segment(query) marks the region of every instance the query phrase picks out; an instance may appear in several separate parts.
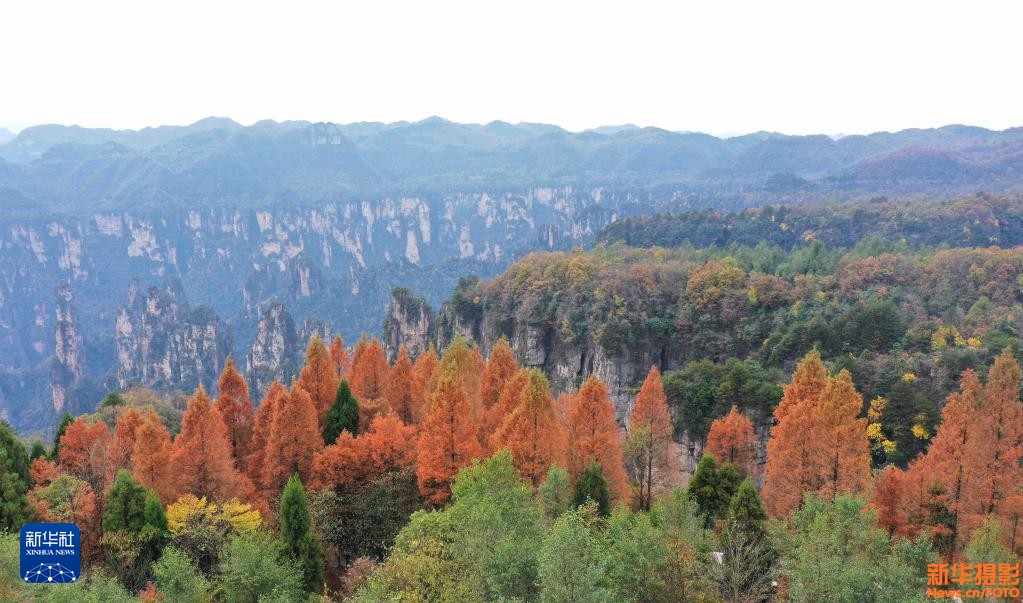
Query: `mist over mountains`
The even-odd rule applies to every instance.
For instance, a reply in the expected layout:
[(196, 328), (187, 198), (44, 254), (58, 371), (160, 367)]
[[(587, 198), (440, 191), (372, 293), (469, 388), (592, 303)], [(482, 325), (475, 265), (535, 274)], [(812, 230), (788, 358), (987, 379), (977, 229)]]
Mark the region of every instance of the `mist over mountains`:
[[(1023, 128), (995, 131), (965, 126), (842, 137), (785, 135), (763, 132), (728, 138), (624, 125), (573, 133), (553, 125), (520, 123), (458, 124), (435, 117), (417, 122), (338, 124), (264, 121), (246, 127), (225, 118), (208, 118), (187, 126), (164, 126), (132, 131), (46, 125), (27, 128), (0, 148), (0, 415), (24, 431), (51, 427), (62, 411), (87, 412), (107, 389), (135, 384), (176, 389), (209, 386), (231, 352), (253, 384), (288, 378), (310, 333), (340, 333), (351, 343), (362, 333), (379, 334), (396, 286), (408, 288), (437, 308), (465, 275), (492, 278), (528, 252), (590, 247), (608, 225), (627, 218), (697, 210), (728, 212), (759, 206), (887, 196), (897, 204), (908, 198), (959, 199), (978, 193), (1015, 193), (1023, 190)], [(605, 240), (728, 240), (727, 232), (738, 225), (754, 234), (762, 225), (747, 218), (680, 216), (652, 224), (627, 222)]]
[(731, 206), (753, 205), (764, 199), (789, 201), (812, 197), (847, 197), (877, 194), (956, 194), (1017, 191), (1023, 177), (1023, 128), (1000, 131), (957, 125), (832, 138), (824, 135), (794, 136), (763, 132), (728, 138), (631, 126), (608, 126), (574, 134), (554, 125), (519, 123), (458, 124), (436, 117), (417, 122), (335, 124), (261, 121), (245, 128), (230, 119), (209, 117), (188, 126), (164, 126), (133, 131), (46, 125), (27, 128), (0, 148), (0, 207), (23, 217), (45, 213), (72, 214), (95, 211), (233, 204), (246, 207), (305, 204), (396, 195), (422, 195), (564, 186), (649, 191), (656, 195), (691, 194)]

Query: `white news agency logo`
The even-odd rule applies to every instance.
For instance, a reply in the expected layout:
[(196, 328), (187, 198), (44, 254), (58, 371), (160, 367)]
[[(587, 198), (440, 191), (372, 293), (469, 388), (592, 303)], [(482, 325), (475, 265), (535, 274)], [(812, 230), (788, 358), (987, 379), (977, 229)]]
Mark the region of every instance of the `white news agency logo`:
[(23, 526), (20, 532), (20, 575), (25, 582), (34, 584), (73, 583), (79, 579), (81, 568), (80, 552), (81, 536), (79, 528), (74, 523), (28, 523)]
[[(68, 531), (55, 532), (53, 531), (30, 531), (25, 533), (25, 540), (24, 544), (27, 554), (46, 554), (71, 555), (75, 554), (75, 550), (63, 550), (59, 548), (53, 551), (53, 547), (63, 547), (65, 549), (72, 549), (77, 545), (74, 541), (75, 533)], [(41, 547), (46, 547), (46, 550), (39, 550)]]

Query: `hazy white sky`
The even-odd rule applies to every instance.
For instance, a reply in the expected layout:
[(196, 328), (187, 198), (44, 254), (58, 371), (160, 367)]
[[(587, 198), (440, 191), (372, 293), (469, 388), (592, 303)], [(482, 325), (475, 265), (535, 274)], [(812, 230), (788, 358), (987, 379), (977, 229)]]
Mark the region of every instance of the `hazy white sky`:
[(680, 130), (733, 133), (764, 129), (793, 133), (853, 133), (965, 123), (997, 128), (1023, 125), (1023, 3), (1012, 1), (751, 1), (648, 2), (488, 1), (228, 2), (219, 0), (159, 2), (6, 1), (0, 8), (0, 125), (15, 129), (44, 122), (123, 128), (188, 123), (209, 115), (227, 116), (246, 124), (265, 118), (322, 120), (334, 122), (415, 120), (437, 114), (456, 121), (485, 122), (495, 119), (555, 123), (572, 130), (628, 122)]

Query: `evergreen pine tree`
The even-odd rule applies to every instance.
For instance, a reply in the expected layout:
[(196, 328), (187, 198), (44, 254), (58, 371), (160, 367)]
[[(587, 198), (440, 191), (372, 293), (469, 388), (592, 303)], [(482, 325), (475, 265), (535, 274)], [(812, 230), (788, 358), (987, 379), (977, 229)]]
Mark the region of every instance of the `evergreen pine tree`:
[(585, 505), (589, 501), (596, 503), (598, 513), (603, 517), (608, 517), (611, 511), (609, 485), (600, 465), (595, 461), (591, 461), (576, 481), (574, 492), (573, 505), (577, 507)]
[(99, 404), (99, 408), (120, 407), (126, 406), (128, 404), (121, 395), (114, 391), (109, 391)]
[(755, 486), (751, 480), (747, 478), (740, 483), (728, 506), (728, 519), (744, 529), (756, 530), (762, 536), (766, 534), (763, 527), (767, 517), (764, 507)]
[(144, 487), (137, 482), (127, 470), (120, 470), (106, 494), (106, 503), (102, 519), (103, 532), (108, 533), (123, 530), (134, 532), (140, 532), (145, 522), (145, 511), (148, 493)]
[(39, 458), (45, 457), (47, 453), (45, 446), (42, 442), (37, 439), (33, 441), (29, 455), (30, 461), (33, 461)]
[(719, 468), (713, 454), (705, 453), (699, 462), (696, 470), (688, 485), (687, 496), (697, 504), (699, 514), (704, 518), (706, 528), (712, 526), (715, 520), (724, 518), (728, 510), (732, 496), (736, 491), (742, 479), (741, 473), (732, 463), (726, 463)]
[(343, 431), (347, 431), (354, 436), (358, 434), (360, 417), (358, 401), (353, 397), (347, 380), (341, 380), (336, 392), (335, 400), (324, 420), (323, 438), (326, 445), (334, 444)]
[(30, 510), (26, 495), (31, 483), (29, 471), (29, 457), (23, 445), (17, 438), (16, 434), (6, 421), (0, 420), (0, 529), (17, 530), (29, 519)]
[(144, 541), (144, 549), (150, 560), (156, 560), (168, 538), (168, 523), (165, 511), (158, 496), (153, 491), (149, 491), (146, 496), (143, 512), (144, 522), (142, 529), (142, 534)]
[(143, 514), (145, 527), (152, 529), (156, 533), (162, 534), (166, 532), (168, 528), (168, 524), (166, 514), (158, 496), (151, 491), (147, 493)]
[(65, 411), (63, 414), (55, 433), (53, 445), (50, 455), (50, 459), (55, 461), (59, 459), (60, 443), (61, 438), (63, 437), (69, 425), (75, 421), (74, 417), (69, 412)]
[(157, 496), (136, 481), (129, 471), (121, 469), (106, 493), (106, 506), (102, 515), (103, 542), (108, 562), (113, 572), (126, 587), (136, 589), (143, 585), (150, 571), (151, 564), (159, 555), (167, 536), (167, 519)]
[(545, 518), (552, 522), (570, 508), (572, 493), (567, 472), (556, 465), (552, 465), (545, 480), (538, 489), (540, 504)]
[(307, 592), (318, 593), (323, 589), (323, 560), (319, 541), (311, 531), (311, 521), (305, 489), (298, 474), (294, 474), (285, 486), (280, 503), (279, 520), (286, 551), (294, 558), (302, 569), (304, 586)]
[[(738, 487), (731, 499), (727, 512), (727, 521), (721, 532), (721, 548), (723, 555), (722, 590), (734, 601), (734, 596), (744, 593), (769, 593), (771, 570), (778, 553), (771, 546), (765, 527), (767, 515), (753, 482), (747, 478)], [(743, 600), (765, 600), (755, 598)]]
[(913, 427), (923, 410), (923, 398), (912, 381), (907, 379), (901, 379), (893, 387), (886, 397), (887, 401), (882, 416), (881, 423), (891, 434), (890, 440), (895, 443), (895, 451), (888, 455), (888, 460), (903, 468), (925, 448), (927, 440), (922, 440), (913, 433)]

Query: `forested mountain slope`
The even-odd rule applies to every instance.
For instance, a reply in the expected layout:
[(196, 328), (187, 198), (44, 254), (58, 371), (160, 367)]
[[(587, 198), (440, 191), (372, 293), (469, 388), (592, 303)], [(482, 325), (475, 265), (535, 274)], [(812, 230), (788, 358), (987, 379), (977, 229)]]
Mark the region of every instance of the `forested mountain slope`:
[[(806, 353), (815, 348), (835, 369), (848, 368), (865, 399), (897, 396), (899, 418), (890, 417), (887, 436), (901, 439), (905, 451), (919, 446), (910, 433), (916, 424), (928, 430), (939, 415), (937, 402), (956, 386), (959, 374), (968, 367), (983, 373), (990, 361), (1008, 345), (1020, 352), (1018, 319), (1023, 311), (1023, 248), (961, 248), (915, 251), (905, 244), (867, 238), (847, 252), (817, 242), (787, 251), (771, 246), (694, 249), (637, 249), (619, 245), (599, 246), (591, 251), (530, 254), (493, 280), (465, 279), (436, 315), (434, 330), (441, 348), (457, 334), (479, 343), (485, 353), (504, 335), (525, 365), (543, 370), (557, 391), (572, 390), (592, 373), (607, 383), (621, 423), (627, 422), (636, 389), (652, 364), (666, 373), (666, 385), (681, 438), (694, 464), (709, 423), (736, 404), (760, 425), (763, 436), (781, 392), (776, 387)], [(393, 340), (412, 344), (422, 335), (414, 330)]]
[(784, 206), (768, 206), (737, 212), (724, 212), (712, 210), (691, 211), (624, 218), (609, 225), (598, 234), (598, 241), (605, 243), (618, 241), (637, 247), (674, 247), (688, 244), (696, 247), (721, 246), (732, 244), (753, 246), (762, 241), (787, 249), (813, 241), (819, 241), (829, 246), (851, 247), (867, 236), (878, 236), (892, 240), (904, 240), (910, 245), (951, 246), (1015, 246), (1023, 244), (1023, 197), (977, 194), (946, 203), (937, 203), (933, 200), (877, 198), (850, 202), (814, 203)]
[[(210, 382), (232, 351), (253, 385), (291, 376), (304, 341), (311, 333), (375, 334), (386, 315), (391, 288), (405, 286), (437, 307), (464, 274), (490, 278), (529, 252), (589, 247), (605, 226), (605, 240), (624, 238), (639, 246), (683, 242), (661, 231), (682, 232), (697, 247), (767, 239), (786, 249), (814, 238), (845, 247), (872, 233), (919, 244), (1015, 245), (1019, 198), (983, 195), (942, 206), (942, 200), (965, 192), (1018, 190), (1014, 160), (1023, 136), (1019, 130), (994, 131), (960, 126), (840, 138), (759, 133), (730, 138), (627, 127), (577, 133), (542, 124), (458, 124), (435, 118), (414, 123), (340, 125), (302, 122), (262, 122), (246, 127), (218, 117), (189, 125), (122, 131), (56, 126), (29, 127), (0, 149), (0, 415), (22, 429), (52, 428), (62, 410), (91, 411), (98, 393), (131, 384), (187, 389)], [(784, 206), (756, 214), (685, 213), (679, 228), (673, 220), (608, 226), (623, 218), (689, 210), (740, 210), (765, 203), (802, 203), (812, 199), (873, 197), (891, 193), (892, 201), (819, 209)], [(933, 153), (952, 156), (967, 169), (950, 180), (944, 167), (936, 178), (929, 172)], [(906, 193), (934, 195), (903, 208)], [(929, 227), (916, 215), (935, 218)]]

